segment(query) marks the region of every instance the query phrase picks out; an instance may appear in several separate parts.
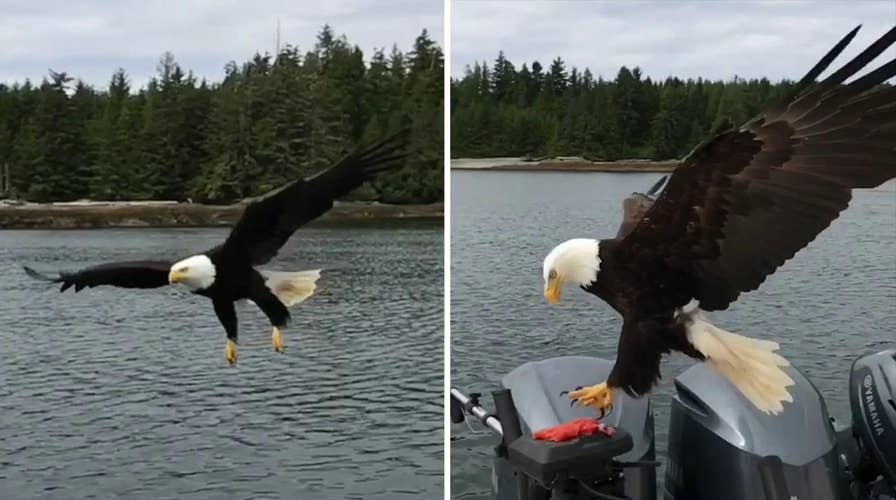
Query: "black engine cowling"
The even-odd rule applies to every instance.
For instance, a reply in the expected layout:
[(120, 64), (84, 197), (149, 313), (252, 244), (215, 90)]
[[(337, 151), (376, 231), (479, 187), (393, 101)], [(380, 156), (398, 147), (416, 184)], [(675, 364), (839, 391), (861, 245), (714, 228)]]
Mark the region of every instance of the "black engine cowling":
[(872, 475), (881, 475), (889, 484), (891, 488), (896, 488), (896, 349), (891, 349), (882, 352), (866, 356), (855, 361), (852, 366), (850, 376), (850, 401), (852, 413), (852, 429), (864, 457), (869, 461)]

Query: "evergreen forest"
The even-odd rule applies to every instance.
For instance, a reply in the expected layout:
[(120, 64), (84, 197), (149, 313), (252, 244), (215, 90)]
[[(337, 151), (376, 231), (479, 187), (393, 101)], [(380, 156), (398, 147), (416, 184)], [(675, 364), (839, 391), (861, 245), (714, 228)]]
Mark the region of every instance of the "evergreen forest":
[(746, 80), (735, 76), (729, 81), (669, 78), (658, 82), (644, 76), (639, 68), (621, 67), (613, 80), (596, 77), (587, 69), (568, 68), (562, 58), (555, 58), (546, 69), (537, 61), (516, 66), (501, 53), (493, 63), (477, 63), (460, 78), (451, 80), (451, 157), (508, 157), (579, 156), (596, 160), (612, 160), (634, 158), (661, 160), (681, 158), (710, 133), (727, 124), (741, 124), (759, 113), (763, 107), (784, 97), (792, 90), (795, 82), (783, 81), (774, 84), (765, 78)]
[(156, 74), (143, 88), (132, 88), (124, 68), (116, 70), (102, 90), (71, 77), (70, 68), (53, 68), (40, 84), (28, 81), (0, 83), (0, 173), (8, 171), (8, 181), (0, 185), (0, 195), (39, 202), (81, 199), (108, 200), (190, 200), (208, 203), (227, 203), (258, 195), (296, 178), (307, 176), (327, 166), (356, 145), (376, 140), (404, 128), (411, 128), (409, 155), (401, 169), (385, 173), (353, 194), (351, 198), (392, 203), (429, 203), (443, 199), (443, 53), (424, 29), (409, 52), (377, 50), (369, 58), (326, 25), (318, 34), (314, 49), (304, 52), (288, 44), (274, 56), (260, 53), (245, 63), (227, 62), (220, 82), (205, 81), (179, 65), (171, 52), (161, 55)]

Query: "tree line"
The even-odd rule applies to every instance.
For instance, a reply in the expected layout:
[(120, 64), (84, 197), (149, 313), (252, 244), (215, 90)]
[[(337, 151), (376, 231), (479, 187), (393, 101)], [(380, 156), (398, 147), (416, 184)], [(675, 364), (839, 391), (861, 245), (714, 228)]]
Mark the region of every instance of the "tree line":
[(322, 169), (354, 147), (409, 127), (411, 131), (409, 155), (402, 169), (384, 174), (354, 194), (353, 198), (394, 203), (427, 203), (443, 199), (443, 53), (424, 29), (409, 52), (376, 50), (367, 62), (361, 50), (324, 25), (313, 49), (304, 53), (289, 44), (274, 56), (260, 53), (243, 64), (227, 63), (222, 82), (210, 83), (183, 69), (169, 52), (161, 57), (156, 74), (144, 88), (133, 89), (123, 68), (115, 71), (106, 89), (99, 90), (62, 72), (51, 71), (38, 86), (27, 81), (0, 85), (0, 167), (9, 168), (7, 195), (39, 202), (88, 198), (102, 200), (186, 200), (225, 203), (256, 195)]
[(657, 160), (681, 158), (709, 134), (728, 123), (739, 125), (756, 115), (767, 105), (783, 98), (793, 89), (795, 83), (787, 80), (772, 84), (767, 78), (745, 80), (736, 76), (730, 81), (669, 78), (658, 82), (644, 76), (639, 68), (622, 67), (612, 81), (594, 77), (589, 69), (567, 68), (562, 58), (555, 58), (546, 70), (538, 61), (516, 67), (501, 52), (492, 65), (477, 63), (460, 78), (451, 80), (451, 157), (531, 156), (580, 155), (590, 159), (648, 158)]

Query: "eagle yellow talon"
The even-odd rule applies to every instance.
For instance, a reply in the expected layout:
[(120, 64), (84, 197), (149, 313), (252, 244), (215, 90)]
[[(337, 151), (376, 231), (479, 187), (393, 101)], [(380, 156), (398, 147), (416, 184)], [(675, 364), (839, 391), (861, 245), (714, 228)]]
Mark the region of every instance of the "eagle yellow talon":
[(281, 333), (279, 328), (275, 327), (274, 326), (272, 336), (272, 341), (275, 351), (280, 352), (280, 353), (285, 352), (285, 347), (283, 346)]
[(611, 411), (613, 402), (612, 392), (605, 382), (599, 384), (570, 391), (567, 394), (573, 403), (577, 403), (583, 406), (591, 406), (600, 412), (601, 418)]
[(233, 365), (236, 361), (237, 357), (237, 353), (236, 344), (233, 340), (228, 339), (226, 342), (225, 353), (225, 358), (229, 365)]

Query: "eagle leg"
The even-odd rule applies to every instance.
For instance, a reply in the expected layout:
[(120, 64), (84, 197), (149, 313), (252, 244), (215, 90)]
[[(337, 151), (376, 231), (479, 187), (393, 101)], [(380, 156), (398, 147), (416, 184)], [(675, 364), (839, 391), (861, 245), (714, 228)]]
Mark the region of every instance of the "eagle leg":
[(232, 365), (236, 362), (237, 356), (237, 351), (236, 342), (230, 339), (227, 339), (225, 349), (225, 359), (227, 360), (228, 364)]
[(275, 351), (281, 353), (285, 352), (286, 348), (283, 344), (282, 337), (280, 329), (274, 325), (272, 335), (272, 341)]
[(605, 381), (599, 384), (570, 391), (565, 394), (572, 400), (571, 404), (579, 404), (583, 406), (590, 406), (599, 411), (600, 415), (598, 418), (602, 418), (612, 412), (613, 404), (612, 392)]
[(237, 356), (237, 352), (236, 343), (238, 335), (238, 322), (234, 306), (232, 301), (224, 300), (213, 300), (214, 309), (218, 318), (225, 330), (227, 335), (227, 339), (225, 349), (225, 358), (228, 364), (232, 365), (236, 362)]

